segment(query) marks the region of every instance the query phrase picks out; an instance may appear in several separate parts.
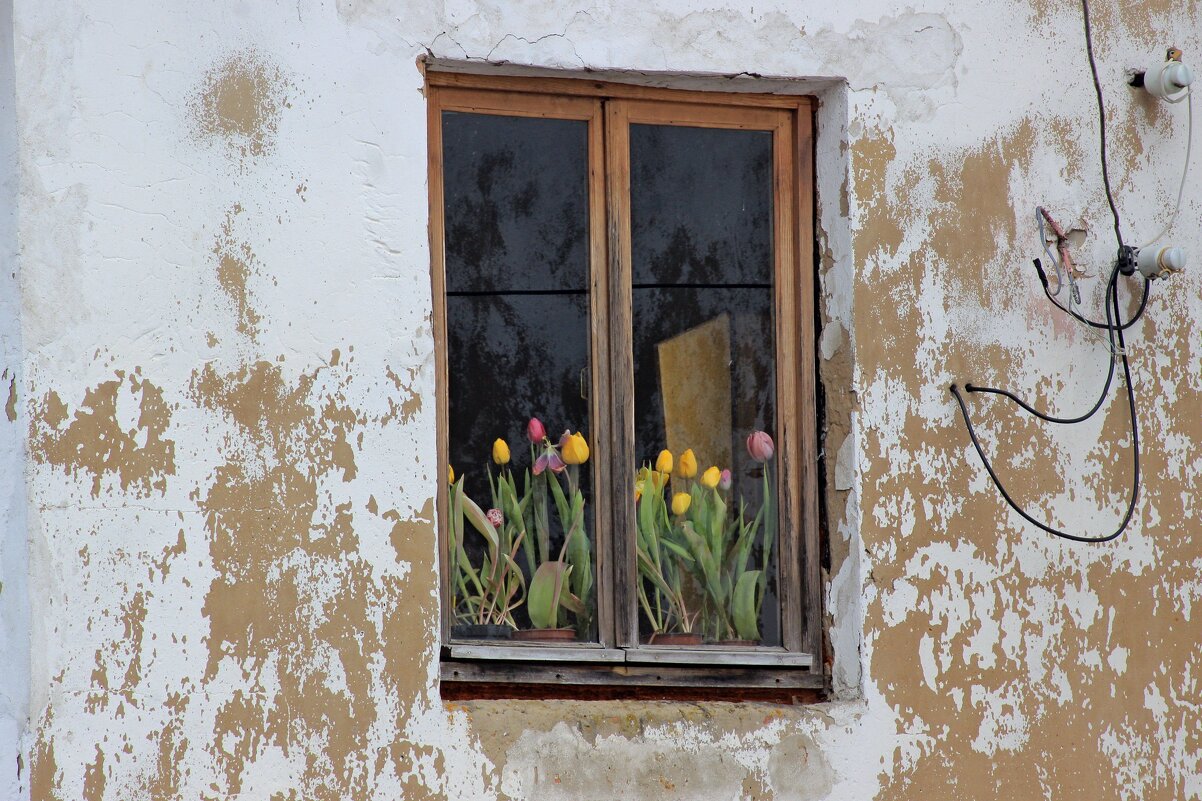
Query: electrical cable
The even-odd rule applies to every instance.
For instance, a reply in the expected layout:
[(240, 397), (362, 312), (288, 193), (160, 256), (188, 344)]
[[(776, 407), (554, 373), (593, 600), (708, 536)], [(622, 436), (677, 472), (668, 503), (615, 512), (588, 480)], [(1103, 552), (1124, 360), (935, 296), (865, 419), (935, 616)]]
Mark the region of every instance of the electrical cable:
[[(1130, 498), (1123, 518), (1113, 533), (1100, 537), (1090, 537), (1072, 534), (1054, 528), (1036, 519), (1017, 504), (1004, 487), (978, 439), (964, 400), (955, 384), (951, 385), (950, 390), (957, 402), (974, 446), (992, 482), (1009, 506), (1027, 521), (1038, 528), (1061, 539), (1084, 543), (1102, 543), (1111, 541), (1120, 536), (1130, 523), (1138, 498), (1141, 480), (1139, 457), (1139, 441), (1136, 405), (1122, 328), (1116, 325), (1111, 331), (1118, 337), (1132, 429), (1132, 481)], [(1117, 285), (1115, 289), (1108, 292), (1108, 303), (1113, 305), (1114, 314), (1118, 315)]]
[[(1050, 302), (1062, 311), (1073, 316), (1082, 323), (1097, 329), (1105, 329), (1107, 325), (1087, 318), (1062, 305), (1055, 299), (1050, 291), (1048, 280), (1039, 259), (1034, 259), (1034, 265), (1038, 273), (1045, 292)], [(1150, 279), (1144, 278), (1142, 299), (1134, 315), (1128, 322), (1122, 324), (1122, 328), (1125, 330), (1133, 326), (1142, 316), (1146, 308), (1151, 283)]]
[(1093, 50), (1092, 33), (1088, 0), (1081, 0), (1086, 48), (1098, 105), (1101, 171), (1107, 200), (1113, 217), (1115, 234), (1120, 248), (1125, 244), (1121, 232), (1120, 216), (1114, 201), (1110, 182), (1108, 166), (1105, 107)]
[[(995, 394), (1008, 398), (1025, 411), (1043, 421), (1058, 424), (1075, 424), (1086, 421), (1095, 414), (1108, 396), (1115, 370), (1115, 360), (1112, 355), (1110, 359), (1106, 378), (1100, 395), (1097, 401), (1086, 413), (1073, 417), (1057, 417), (1039, 411), (1010, 391), (991, 387), (979, 387), (966, 383), (964, 388), (969, 393)], [(1117, 264), (1108, 282), (1106, 292), (1107, 328), (1111, 346), (1111, 354), (1115, 353), (1113, 346), (1115, 327), (1112, 323), (1111, 296), (1115, 297), (1115, 309), (1117, 314), (1117, 289), (1116, 282), (1118, 273)]]
[[(1111, 352), (1107, 377), (1097, 403), (1084, 415), (1060, 418), (1040, 412), (1007, 390), (965, 384), (965, 391), (1002, 395), (1011, 400), (1025, 411), (1044, 421), (1062, 424), (1077, 424), (1093, 416), (1108, 397), (1115, 370), (1115, 358), (1121, 361), (1131, 423), (1132, 483), (1127, 508), (1117, 528), (1106, 536), (1094, 537), (1071, 534), (1039, 521), (1017, 504), (1005, 488), (979, 440), (964, 398), (956, 384), (949, 387), (956, 401), (974, 447), (991, 481), (1008, 505), (1024, 519), (1041, 530), (1061, 539), (1084, 543), (1104, 543), (1118, 538), (1130, 524), (1139, 495), (1141, 480), (1138, 417), (1129, 361), (1125, 343), (1124, 331), (1142, 317), (1150, 290), (1150, 281), (1145, 277), (1141, 302), (1134, 316), (1125, 324), (1121, 319), (1118, 296), (1119, 265), (1116, 261), (1106, 288), (1105, 297), (1106, 323), (1097, 323), (1074, 311), (1071, 297), (1068, 309), (1056, 301), (1050, 289), (1048, 278), (1037, 258), (1034, 262), (1045, 293), (1052, 304), (1089, 326), (1106, 329)], [(1115, 234), (1121, 254), (1124, 247), (1120, 219), (1109, 180), (1104, 102), (1093, 51), (1088, 0), (1081, 0), (1086, 47), (1098, 105), (1101, 170), (1106, 196), (1113, 218)], [(1052, 258), (1053, 264), (1060, 280), (1059, 262)]]
[(1043, 247), (1045, 254), (1052, 265), (1055, 271), (1057, 279), (1057, 286), (1055, 292), (1049, 292), (1049, 297), (1056, 296), (1062, 290), (1065, 283), (1062, 266), (1057, 257), (1053, 255), (1046, 238), (1045, 223), (1042, 207), (1037, 206), (1035, 212), (1038, 228), (1040, 241)]
[[(1187, 89), (1186, 93), (1187, 103), (1187, 146), (1185, 156), (1185, 162), (1174, 208), (1172, 213), (1165, 225), (1154, 237), (1140, 247), (1147, 247), (1157, 242), (1169, 232), (1178, 217), (1188, 176), (1192, 150), (1193, 127), (1192, 90)], [(1181, 102), (1179, 98), (1168, 102)]]

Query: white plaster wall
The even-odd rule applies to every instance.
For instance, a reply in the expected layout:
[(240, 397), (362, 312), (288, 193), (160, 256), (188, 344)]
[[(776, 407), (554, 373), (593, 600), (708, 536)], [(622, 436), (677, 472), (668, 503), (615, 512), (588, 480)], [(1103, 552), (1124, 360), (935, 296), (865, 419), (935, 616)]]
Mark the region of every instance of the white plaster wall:
[[(295, 666), (374, 719), (354, 764), (364, 784), (337, 785), (329, 797), (592, 797), (587, 787), (555, 791), (535, 766), (597, 760), (600, 792), (655, 796), (654, 758), (628, 784), (603, 778), (654, 753), (713, 780), (691, 797), (988, 797), (1022, 772), (1049, 798), (1076, 791), (1071, 749), (1048, 740), (1049, 721), (1079, 725), (1070, 736), (1105, 743), (1098, 797), (1192, 798), (1201, 794), (1196, 642), (1174, 622), (1148, 626), (1185, 654), (1160, 662), (1123, 613), (1132, 595), (1152, 586), (1158, 615), (1191, 615), (1202, 553), (1187, 546), (1199, 464), (1197, 426), (1151, 423), (1146, 505), (1125, 539), (1103, 549), (1070, 548), (1036, 535), (1004, 513), (973, 459), (945, 388), (954, 380), (1003, 380), (1071, 410), (1090, 401), (1100, 367), (1096, 343), (1050, 318), (1027, 264), (1039, 252), (1030, 218), (1039, 202), (1090, 226), (1080, 257), (1096, 276), (1113, 253), (1097, 158), (1094, 98), (1074, 4), (965, 2), (824, 4), (548, 3), (231, 2), (188, 4), (101, 1), (70, 4), (17, 2), (14, 17), (20, 307), (0, 276), (0, 349), (19, 379), (22, 418), (0, 435), (2, 541), (0, 746), (10, 756), (20, 721), (24, 754), (42, 764), (42, 789), (5, 772), (14, 759), (0, 754), (0, 790), (37, 798), (277, 798), (298, 787), (316, 794), (338, 727), (293, 722), (291, 748), (224, 728), (223, 715), (244, 692), (271, 703)], [(355, 476), (315, 468), (314, 533), (332, 529), (342, 506), (355, 509), (356, 563), (377, 587), (409, 587), (400, 611), (383, 591), (367, 603), (368, 630), (431, 599), (433, 562), (393, 553), (390, 521), (364, 511), (370, 502), (421, 522), (435, 479), (424, 102), (416, 59), (420, 55), (551, 68), (816, 78), (824, 100), (818, 143), (825, 360), (850, 360), (851, 436), (826, 456), (841, 506), (828, 511), (840, 554), (828, 587), (835, 701), (777, 716), (757, 708), (648, 724), (637, 734), (591, 739), (552, 722), (559, 708), (543, 706), (527, 728), (486, 735), (483, 713), (444, 708), (436, 696), (435, 616), (419, 621), (417, 676), (391, 677), (386, 659), (367, 658), (370, 692), (356, 689), (339, 648), (322, 641), (262, 659), (212, 658), (208, 593), (223, 577), (213, 555), (211, 496), (225, 465), (266, 472), (303, 454), (329, 432), (239, 424), (235, 412), (196, 402), (197, 375), (268, 363), (315, 408), (335, 399), (356, 412)], [(1117, 202), (1133, 239), (1163, 216), (1181, 165), (1184, 110), (1150, 111), (1124, 86), (1124, 68), (1145, 64), (1168, 43), (1202, 53), (1198, 4), (1098, 4), (1099, 68), (1114, 127)], [(122, 374), (116, 423), (146, 436), (129, 376), (139, 370), (169, 404), (174, 467), (161, 488), (122, 487), (120, 473), (34, 457), (20, 483), (24, 421), (43, 415), (51, 392), (75, 415), (90, 391)], [(1151, 421), (1198, 420), (1200, 280), (1192, 271), (1158, 293), (1132, 343), (1144, 414)], [(1109, 457), (1093, 443), (1124, 436), (1122, 403), (1110, 415), (1014, 458), (1041, 473), (1042, 511), (1075, 526), (1108, 525), (1124, 502), (1123, 461), (1098, 482)], [(194, 112), (210, 75), (232, 60), (261, 66), (274, 107), (261, 141), (207, 131)], [(338, 564), (291, 551), (272, 569), (300, 571), (310, 589), (297, 614), (307, 622), (346, 593)], [(979, 197), (971, 185), (950, 204), (932, 165), (952, 174), (973, 154), (1001, 152), (1003, 196)], [(249, 255), (244, 298), (260, 318), (251, 333), (239, 329), (238, 301), (216, 278), (222, 248)], [(1175, 241), (1200, 254), (1200, 192), (1189, 187)], [(940, 244), (977, 218), (1000, 219), (981, 248)], [(956, 764), (939, 783), (921, 773), (945, 750)], [(408, 766), (376, 763), (376, 752), (402, 742)], [(985, 428), (1007, 443), (1008, 415), (985, 416)], [(1054, 766), (995, 775), (986, 764)], [(387, 418), (392, 405), (419, 399), (403, 420)], [(894, 634), (930, 627), (915, 645)], [(1129, 705), (1112, 698), (1147, 686)], [(949, 263), (950, 250), (983, 256)], [(130, 624), (136, 598), (146, 616)]]
[[(25, 537), (24, 435), (19, 419), (11, 419), (8, 412), (0, 412), (0, 656), (0, 750), (0, 797), (15, 798), (22, 794), (24, 760), (16, 758), (22, 751), (20, 736), (28, 721), (29, 663), (29, 614), (27, 590), (28, 565)], [(16, 131), (12, 23), (12, 9), (10, 3), (0, 3), (0, 395), (6, 403), (20, 384), (22, 353), (20, 330), (20, 294), (17, 283), (17, 248), (16, 225), (18, 154)], [(13, 406), (14, 417), (19, 407)]]

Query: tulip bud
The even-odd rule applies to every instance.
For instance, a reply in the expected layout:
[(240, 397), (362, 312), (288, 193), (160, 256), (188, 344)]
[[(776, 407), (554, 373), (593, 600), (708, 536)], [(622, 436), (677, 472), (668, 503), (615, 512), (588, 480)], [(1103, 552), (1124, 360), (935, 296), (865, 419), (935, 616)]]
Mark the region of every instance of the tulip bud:
[(545, 428), (542, 422), (536, 417), (532, 417), (529, 421), (526, 428), (526, 436), (531, 443), (538, 444), (542, 442), (546, 436)]
[(687, 493), (682, 492), (674, 495), (672, 499), (671, 507), (674, 514), (678, 516), (684, 515), (689, 509), (691, 502), (691, 496)]
[(455, 482), (455, 473), (452, 466), (448, 463), (448, 483), (453, 485)]
[(677, 467), (678, 473), (682, 478), (690, 479), (697, 475), (698, 468), (697, 460), (694, 453), (691, 449), (687, 449), (680, 456)]
[(723, 469), (719, 479), (718, 486), (724, 491), (729, 490), (732, 485), (732, 472), (728, 469)]
[(772, 439), (766, 432), (760, 431), (753, 431), (747, 439), (747, 450), (752, 459), (758, 462), (764, 463), (770, 460), (774, 454), (774, 445)]
[(565, 430), (559, 439), (558, 446), (560, 449), (564, 448), (570, 439), (571, 435), (570, 430), (566, 429)]
[(702, 475), (700, 480), (702, 485), (708, 489), (715, 489), (718, 485), (721, 479), (721, 474), (719, 470), (716, 466), (710, 466)]
[(492, 449), (492, 458), (495, 463), (499, 465), (506, 465), (510, 460), (511, 456), (509, 448), (506, 442), (499, 438), (494, 441)]
[(655, 468), (658, 472), (670, 474), (673, 468), (673, 454), (667, 449), (661, 451), (656, 460)]
[(496, 508), (490, 508), (486, 514), (488, 521), (495, 527), (501, 527), (504, 521), (503, 515), (500, 509)]

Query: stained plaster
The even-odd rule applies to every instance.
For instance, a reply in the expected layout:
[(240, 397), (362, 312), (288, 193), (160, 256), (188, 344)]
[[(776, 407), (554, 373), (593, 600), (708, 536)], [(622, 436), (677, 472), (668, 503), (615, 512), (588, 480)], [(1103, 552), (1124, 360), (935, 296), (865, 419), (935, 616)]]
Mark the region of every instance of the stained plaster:
[[(0, 678), (0, 748), (19, 735), (23, 770), (0, 775), (23, 798), (728, 798), (795, 799), (1066, 797), (1179, 799), (1202, 795), (1195, 602), (1202, 554), (1190, 537), (1196, 476), (1199, 279), (1189, 273), (1155, 296), (1132, 340), (1148, 481), (1132, 531), (1108, 547), (1068, 547), (1036, 535), (1005, 510), (975, 464), (945, 388), (953, 381), (1006, 382), (1063, 411), (1088, 403), (1106, 362), (1097, 341), (1050, 315), (1026, 264), (1039, 251), (1031, 216), (1037, 202), (1082, 223), (1087, 298), (1096, 303), (1112, 243), (1097, 161), (1096, 116), (1073, 4), (940, 3), (918, 10), (881, 2), (842, 7), (449, 3), (425, 10), (378, 1), (298, 2), (295, 7), (224, 5), (179, 9), (144, 2), (14, 6), (20, 309), (0, 316), (15, 417), (0, 420), (6, 466), (28, 447), (18, 504), (2, 507), (5, 532), (28, 532), (28, 553), (4, 539), (4, 576), (19, 575), (27, 600), (0, 593), (8, 643), (30, 626), (29, 669)], [(425, 128), (416, 56), (561, 69), (630, 70), (629, 78), (681, 85), (665, 74), (792, 76), (821, 99), (817, 163), (829, 564), (826, 588), (833, 698), (821, 705), (506, 702), (442, 703), (437, 686), (434, 415), (426, 230)], [(1182, 115), (1140, 99), (1123, 86), (1124, 71), (1172, 43), (1199, 52), (1197, 3), (1094, 4), (1099, 67), (1108, 100), (1118, 204), (1132, 237), (1164, 215), (1183, 147)], [(1116, 399), (1095, 423), (1063, 433), (1017, 419), (998, 402), (973, 401), (986, 441), (1019, 498), (1079, 531), (1110, 526), (1126, 496), (1125, 407)], [(1188, 190), (1182, 219), (1197, 219), (1200, 197)], [(1198, 252), (1197, 234), (1183, 225), (1174, 240)]]

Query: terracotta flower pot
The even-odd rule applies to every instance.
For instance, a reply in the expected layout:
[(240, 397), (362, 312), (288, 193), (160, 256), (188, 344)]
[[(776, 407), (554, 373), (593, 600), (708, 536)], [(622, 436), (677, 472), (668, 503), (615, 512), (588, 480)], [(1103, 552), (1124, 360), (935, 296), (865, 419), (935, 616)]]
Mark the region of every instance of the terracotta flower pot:
[(648, 642), (651, 645), (671, 645), (686, 646), (701, 645), (701, 635), (698, 633), (671, 633), (657, 632), (652, 635)]
[(546, 628), (541, 629), (516, 630), (511, 635), (511, 639), (522, 641), (576, 641), (576, 630), (572, 628)]

